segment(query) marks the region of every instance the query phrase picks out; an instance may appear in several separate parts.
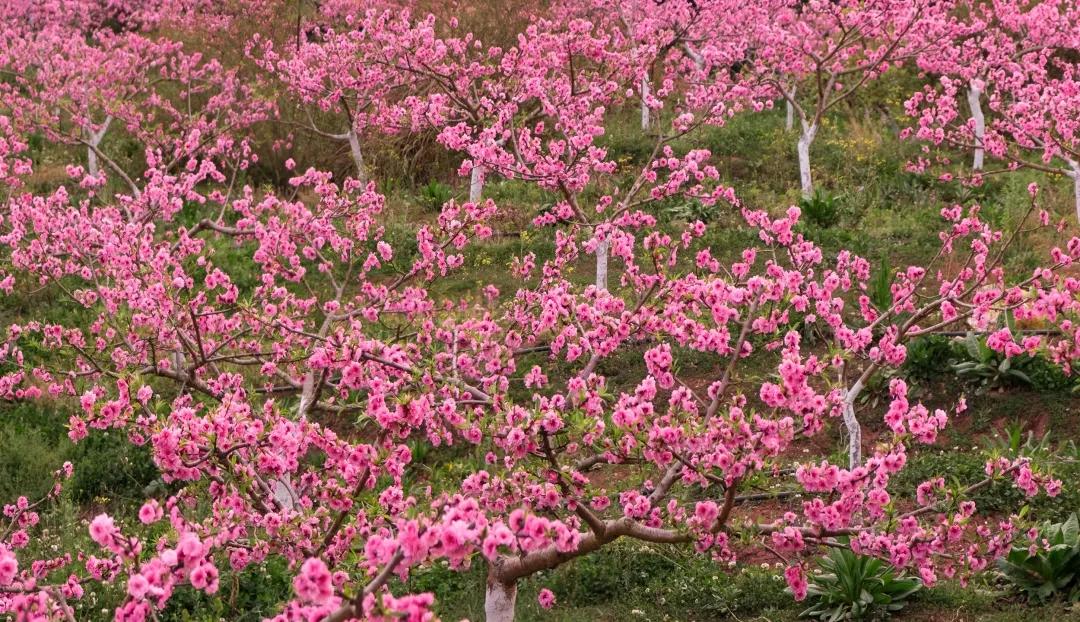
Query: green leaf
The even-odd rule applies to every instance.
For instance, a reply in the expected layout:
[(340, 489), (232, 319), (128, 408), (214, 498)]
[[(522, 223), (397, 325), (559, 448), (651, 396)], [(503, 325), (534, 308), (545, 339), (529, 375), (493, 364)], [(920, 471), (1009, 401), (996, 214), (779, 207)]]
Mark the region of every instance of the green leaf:
[(1077, 514), (1073, 511), (1061, 526), (1061, 533), (1065, 544), (1075, 545), (1080, 537), (1080, 519)]

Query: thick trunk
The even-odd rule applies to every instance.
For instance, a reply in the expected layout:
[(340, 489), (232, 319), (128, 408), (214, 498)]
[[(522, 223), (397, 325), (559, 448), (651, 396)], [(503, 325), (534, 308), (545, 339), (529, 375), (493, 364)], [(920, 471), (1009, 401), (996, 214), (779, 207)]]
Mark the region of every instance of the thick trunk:
[(351, 130), (347, 134), (347, 138), (352, 156), (356, 167), (357, 179), (362, 182), (366, 182), (367, 178), (362, 150), (359, 139), (355, 131)]
[(968, 95), (968, 102), (971, 112), (974, 125), (974, 130), (975, 148), (973, 160), (973, 170), (978, 171), (983, 170), (984, 154), (985, 118), (981, 106), (981, 98), (982, 92), (981, 88), (974, 83), (969, 86)]
[(273, 495), (280, 508), (292, 509), (296, 507), (296, 501), (298, 497), (296, 489), (292, 484), (289, 477), (287, 475), (280, 479), (271, 479)]
[(703, 57), (688, 43), (684, 42), (683, 44), (683, 48), (694, 64), (699, 71), (704, 71), (705, 67), (705, 62)]
[(470, 177), (469, 196), (469, 202), (476, 204), (481, 200), (484, 184), (484, 171), (482, 167), (475, 164), (471, 171)]
[(485, 616), (486, 622), (513, 622), (515, 615), (515, 606), (517, 591), (516, 583), (508, 585), (489, 577), (485, 595)]
[[(794, 108), (790, 99), (785, 97), (785, 130), (789, 131), (793, 129), (794, 125)], [(793, 98), (797, 90), (793, 87), (790, 94)]]
[(647, 76), (641, 79), (640, 91), (641, 99), (641, 130), (648, 130), (650, 126), (651, 111), (647, 103), (651, 90), (649, 79)]
[(608, 289), (608, 269), (609, 247), (609, 243), (606, 239), (598, 245), (596, 249), (596, 263), (595, 284), (597, 289), (605, 291)]
[(809, 124), (803, 121), (802, 128), (803, 128), (797, 145), (799, 163), (801, 191), (803, 196), (809, 198), (813, 193), (813, 184), (810, 163), (810, 148), (813, 142), (817, 129), (816, 124)]

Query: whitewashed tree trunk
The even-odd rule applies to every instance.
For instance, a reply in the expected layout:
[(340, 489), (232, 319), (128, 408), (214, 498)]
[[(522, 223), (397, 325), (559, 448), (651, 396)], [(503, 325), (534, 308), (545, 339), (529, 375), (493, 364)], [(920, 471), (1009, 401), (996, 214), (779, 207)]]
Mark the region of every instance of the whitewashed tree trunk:
[(1073, 179), (1074, 185), (1074, 201), (1078, 222), (1080, 222), (1080, 162), (1072, 160), (1068, 161), (1072, 171), (1067, 174)]
[(359, 139), (355, 131), (350, 129), (346, 134), (346, 138), (349, 144), (351, 153), (357, 170), (357, 179), (362, 182), (366, 182), (367, 178), (363, 155)]
[(1074, 199), (1078, 222), (1080, 222), (1080, 167), (1073, 170), (1074, 188)]
[(605, 240), (598, 245), (596, 249), (596, 262), (595, 285), (597, 289), (607, 291), (608, 287), (608, 269), (609, 247), (609, 241)]
[(854, 408), (854, 403), (862, 389), (862, 382), (860, 378), (851, 388), (846, 395), (843, 407), (843, 419), (848, 435), (849, 469), (853, 469), (862, 464), (861, 455), (861, 446), (862, 442), (861, 427), (855, 415)]
[(810, 163), (810, 149), (816, 134), (817, 128), (816, 124), (802, 121), (802, 131), (797, 145), (800, 174), (801, 192), (804, 197), (810, 197), (813, 193), (813, 184)]
[[(793, 129), (794, 125), (794, 108), (790, 99), (785, 97), (785, 130), (789, 131)], [(793, 87), (789, 95), (794, 98), (796, 91), (796, 87)]]
[(90, 176), (96, 177), (99, 170), (98, 156), (94, 149), (97, 145), (87, 146), (88, 172)]
[(87, 141), (91, 144), (87, 147), (88, 173), (92, 176), (97, 176), (100, 169), (99, 160), (97, 152), (112, 121), (113, 117), (110, 114), (105, 120), (101, 127), (95, 132), (86, 129)]
[(646, 76), (641, 79), (640, 91), (641, 99), (641, 130), (648, 130), (650, 126), (651, 112), (646, 100), (650, 97), (651, 89), (649, 78)]
[(486, 622), (514, 622), (517, 590), (516, 584), (507, 585), (494, 579), (489, 579), (485, 595), (485, 616)]
[(272, 480), (272, 491), (274, 497), (280, 508), (292, 509), (296, 507), (296, 503), (299, 496), (288, 475), (278, 479)]
[(985, 118), (981, 106), (981, 101), (982, 89), (974, 82), (969, 85), (968, 96), (968, 102), (974, 123), (974, 129), (975, 147), (973, 161), (973, 170), (978, 171), (983, 170), (984, 156)]
[(699, 71), (704, 71), (705, 67), (705, 62), (704, 57), (700, 54), (687, 42), (683, 42), (683, 49), (691, 59)]
[(484, 170), (482, 166), (474, 165), (470, 174), (469, 197), (469, 202), (473, 203), (477, 203), (481, 200), (484, 184)]

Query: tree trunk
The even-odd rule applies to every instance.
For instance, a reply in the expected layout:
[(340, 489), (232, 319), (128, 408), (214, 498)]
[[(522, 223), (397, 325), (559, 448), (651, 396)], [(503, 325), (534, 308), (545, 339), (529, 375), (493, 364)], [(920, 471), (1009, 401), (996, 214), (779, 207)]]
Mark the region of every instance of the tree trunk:
[(357, 179), (362, 182), (367, 182), (367, 178), (362, 150), (359, 139), (355, 131), (351, 129), (347, 132), (347, 139), (349, 143), (351, 153), (356, 167)]
[(641, 79), (640, 91), (641, 99), (641, 130), (648, 130), (650, 126), (651, 111), (647, 103), (647, 99), (650, 95), (651, 90), (649, 78), (646, 76)]
[(596, 262), (595, 285), (597, 289), (607, 291), (608, 287), (608, 268), (609, 246), (609, 241), (605, 240), (596, 247)]
[(95, 177), (97, 176), (99, 169), (98, 157), (93, 147), (87, 146), (88, 171), (89, 175)]
[(968, 102), (974, 123), (974, 128), (975, 148), (973, 162), (973, 170), (978, 171), (983, 170), (984, 154), (985, 118), (981, 106), (981, 95), (983, 90), (973, 82), (969, 87), (968, 94)]
[(112, 115), (106, 117), (104, 122), (97, 132), (93, 132), (87, 128), (85, 131), (87, 139), (90, 144), (87, 148), (88, 172), (90, 175), (96, 177), (100, 169), (97, 151), (112, 121)]
[(469, 196), (469, 202), (476, 204), (481, 200), (484, 184), (484, 168), (478, 165), (474, 165), (471, 171), (470, 177)]
[(486, 622), (513, 622), (515, 615), (515, 606), (517, 591), (516, 582), (508, 585), (492, 577), (489, 577), (485, 594), (485, 616)]
[(296, 501), (299, 495), (287, 475), (281, 478), (271, 480), (273, 496), (280, 508), (292, 509), (296, 507)]
[(684, 41), (683, 44), (683, 49), (691, 59), (699, 71), (704, 71), (705, 67), (705, 62), (703, 57), (688, 43)]
[(88, 172), (90, 176), (96, 177), (99, 171), (99, 166), (98, 157), (95, 148), (97, 145), (87, 146)]
[(1071, 172), (1067, 174), (1073, 179), (1074, 185), (1074, 201), (1078, 222), (1080, 222), (1080, 162), (1070, 160)]
[[(794, 108), (791, 102), (791, 100), (785, 97), (785, 130), (788, 131), (792, 130), (794, 126)], [(796, 91), (796, 87), (793, 87), (790, 94), (794, 98)]]
[(861, 427), (855, 415), (854, 408), (854, 403), (863, 389), (863, 382), (860, 377), (845, 395), (842, 414), (844, 423), (848, 434), (849, 469), (853, 469), (862, 464), (861, 455), (861, 446), (862, 442)]
[(803, 197), (809, 198), (813, 193), (813, 186), (810, 162), (810, 148), (815, 137), (817, 129), (816, 124), (802, 121), (802, 132), (797, 145), (799, 163), (801, 190)]

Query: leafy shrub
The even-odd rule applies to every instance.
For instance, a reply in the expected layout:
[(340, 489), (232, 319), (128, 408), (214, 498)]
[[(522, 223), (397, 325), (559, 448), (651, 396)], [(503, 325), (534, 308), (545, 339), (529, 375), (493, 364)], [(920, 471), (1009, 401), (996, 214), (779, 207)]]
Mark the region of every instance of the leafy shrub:
[(420, 201), (430, 210), (434, 212), (439, 212), (444, 204), (450, 200), (454, 196), (450, 187), (435, 180), (431, 180), (429, 183), (421, 187), (418, 192)]
[(1065, 522), (1046, 525), (1039, 532), (1038, 541), (1047, 541), (1047, 546), (1041, 546), (1033, 553), (1026, 547), (1013, 547), (1008, 555), (998, 560), (998, 567), (1004, 580), (1014, 589), (1030, 600), (1038, 602), (1064, 598), (1070, 601), (1080, 600), (1080, 522), (1074, 512)]
[(1033, 388), (1040, 391), (1060, 391), (1071, 389), (1075, 383), (1074, 379), (1065, 374), (1062, 368), (1054, 364), (1041, 355), (1033, 356), (1024, 371), (1030, 379)]
[(142, 501), (144, 489), (156, 479), (158, 472), (150, 456), (149, 448), (135, 446), (119, 433), (93, 430), (85, 439), (76, 444), (70, 443), (65, 428), (66, 414), (32, 404), (20, 404), (6, 407), (6, 412), (0, 413), (0, 504), (14, 501), (17, 496), (25, 495), (32, 500), (42, 497), (53, 485), (53, 474), (67, 460), (74, 465), (74, 475), (64, 488), (72, 500), (79, 503), (92, 502), (107, 497), (113, 501)]
[(822, 571), (810, 577), (808, 592), (814, 603), (800, 615), (829, 621), (879, 619), (903, 608), (907, 603), (907, 599), (922, 587), (920, 580), (897, 573), (893, 567), (878, 558), (857, 554), (847, 548), (833, 548), (827, 556), (818, 561)]
[(930, 380), (950, 370), (949, 361), (953, 354), (953, 348), (950, 338), (938, 335), (927, 335), (914, 339), (907, 344), (907, 354), (902, 371), (906, 377), (919, 380)]
[[(1064, 373), (1060, 366), (1055, 365), (1042, 356), (1022, 354), (1007, 358), (1003, 354), (988, 347), (985, 338), (969, 332), (964, 339), (952, 342), (952, 359), (949, 366), (957, 376), (979, 387), (979, 392), (1011, 386), (1029, 386), (1040, 391), (1062, 391), (1074, 387), (1074, 380)], [(909, 346), (909, 360), (913, 352)], [(935, 351), (932, 356), (940, 356), (939, 352)]]
[(53, 439), (47, 438), (39, 430), (30, 430), (20, 431), (11, 426), (0, 427), (0, 504), (15, 502), (18, 496), (24, 495), (33, 500), (43, 497), (51, 488), (53, 483), (51, 475), (64, 461), (60, 450)]
[(287, 600), (291, 592), (290, 573), (287, 565), (281, 558), (272, 558), (263, 563), (250, 566), (240, 572), (224, 571), (220, 579), (222, 595), (210, 596), (187, 585), (179, 586), (174, 595), (168, 602), (167, 608), (158, 615), (160, 622), (209, 622), (217, 620), (249, 621), (253, 622), (271, 617), (278, 612), (283, 601)]
[(958, 377), (978, 386), (978, 393), (1011, 385), (1032, 385), (1031, 377), (1023, 370), (1033, 357), (1025, 355), (1009, 357), (988, 347), (985, 339), (970, 332), (961, 343), (961, 347), (956, 350), (959, 357), (951, 363), (951, 367)]
[(158, 478), (158, 471), (152, 460), (148, 446), (137, 446), (131, 443), (119, 432), (101, 432), (95, 431), (69, 449), (68, 458), (74, 465), (74, 475), (66, 487), (76, 502), (89, 502), (97, 500), (140, 502), (145, 498), (145, 490)]
[(812, 196), (800, 198), (799, 205), (802, 213), (809, 223), (821, 229), (827, 229), (839, 223), (840, 217), (840, 203), (841, 197), (829, 193), (817, 187)]
[(1025, 435), (1023, 425), (1018, 422), (1006, 426), (1004, 430), (987, 441), (989, 447), (999, 453), (1013, 458), (1026, 457), (1047, 457), (1054, 453), (1051, 443), (1051, 434), (1048, 430), (1040, 437), (1036, 437), (1033, 430), (1028, 430)]
[(24, 495), (34, 501), (52, 489), (53, 482), (52, 475), (69, 457), (71, 445), (63, 425), (63, 416), (52, 412), (49, 407), (42, 404), (22, 403), (5, 405), (0, 413), (0, 504), (14, 502), (18, 496)]
[(710, 205), (706, 205), (697, 200), (684, 201), (671, 206), (665, 210), (668, 217), (673, 220), (681, 220), (687, 222), (700, 221), (704, 223), (708, 223), (714, 220), (719, 216), (720, 210), (717, 204)]
[[(891, 479), (890, 491), (896, 499), (914, 500), (917, 486), (924, 481), (946, 474), (946, 484), (954, 490), (959, 490), (985, 478), (985, 465), (989, 455), (978, 451), (961, 451), (954, 450), (922, 451), (913, 453), (904, 469)], [(1080, 489), (1074, 486), (1064, 486), (1062, 492), (1055, 498), (1044, 495), (1028, 498), (1006, 478), (1000, 478), (965, 497), (975, 502), (978, 513), (991, 515), (1012, 514), (1027, 506), (1030, 515), (1040, 520), (1061, 521), (1080, 506)], [(1072, 460), (1071, 447), (1067, 444), (1058, 448), (1051, 459), (1053, 476), (1065, 482), (1076, 481), (1080, 476), (1080, 461)], [(999, 450), (995, 455), (1013, 455)]]
[(26, 139), (28, 153), (34, 162), (38, 162), (43, 151), (45, 143), (44, 135), (40, 132), (35, 132), (28, 135), (27, 140)]

